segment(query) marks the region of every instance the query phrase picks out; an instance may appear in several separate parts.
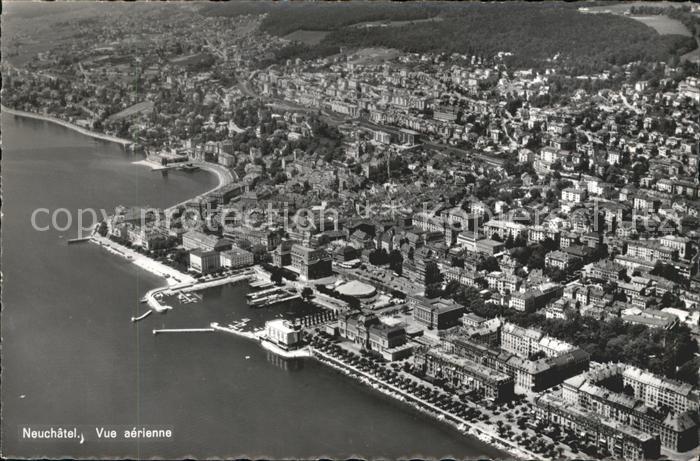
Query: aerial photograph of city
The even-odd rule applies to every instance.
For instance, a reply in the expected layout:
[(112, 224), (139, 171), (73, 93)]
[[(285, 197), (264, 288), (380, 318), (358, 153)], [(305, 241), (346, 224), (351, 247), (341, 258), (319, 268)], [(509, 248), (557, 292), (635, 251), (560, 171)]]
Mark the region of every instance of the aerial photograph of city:
[(524, 2), (374, 1), (1, 1), (1, 188), (0, 455), (3, 459), (574, 460), (699, 460), (700, 441), (700, 3), (637, 1)]

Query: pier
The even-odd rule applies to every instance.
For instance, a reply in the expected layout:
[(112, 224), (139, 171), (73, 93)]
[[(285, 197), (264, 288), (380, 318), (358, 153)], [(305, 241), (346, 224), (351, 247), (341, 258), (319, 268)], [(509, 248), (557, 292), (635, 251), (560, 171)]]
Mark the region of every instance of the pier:
[(132, 316), (131, 319), (132, 322), (136, 322), (141, 320), (152, 314), (153, 310), (149, 310), (140, 316), (136, 317)]
[(152, 334), (156, 335), (162, 333), (191, 333), (208, 332), (212, 332), (216, 330), (210, 327), (208, 328), (191, 328), (169, 329), (154, 329)]

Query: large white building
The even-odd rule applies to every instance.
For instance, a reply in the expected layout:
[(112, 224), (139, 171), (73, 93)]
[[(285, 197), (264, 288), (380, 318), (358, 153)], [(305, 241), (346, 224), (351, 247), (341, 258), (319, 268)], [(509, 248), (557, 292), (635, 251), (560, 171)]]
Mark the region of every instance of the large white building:
[(288, 321), (283, 319), (275, 319), (265, 323), (265, 338), (277, 345), (285, 349), (289, 349), (295, 347), (301, 340), (301, 327), (294, 325)]
[(237, 268), (249, 266), (254, 263), (254, 257), (251, 252), (238, 248), (232, 248), (231, 250), (220, 252), (220, 263), (221, 267), (230, 268)]

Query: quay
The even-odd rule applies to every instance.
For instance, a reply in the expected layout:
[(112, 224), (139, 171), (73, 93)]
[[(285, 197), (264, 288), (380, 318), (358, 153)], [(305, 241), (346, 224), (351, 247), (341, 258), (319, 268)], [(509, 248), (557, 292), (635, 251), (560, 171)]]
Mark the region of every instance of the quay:
[(243, 331), (241, 323), (237, 325), (231, 324), (228, 326), (223, 326), (213, 321), (210, 325), (213, 331), (218, 331), (236, 335), (242, 337), (249, 339), (257, 340), (261, 332), (247, 331)]
[(275, 304), (300, 298), (300, 295), (295, 290), (284, 287), (275, 287), (263, 291), (248, 293), (246, 296), (248, 304), (252, 307), (260, 307), (269, 306)]
[(259, 280), (249, 283), (249, 284), (251, 288), (260, 289), (264, 289), (272, 287), (274, 283), (267, 281), (263, 280)]
[(170, 329), (154, 329), (152, 334), (156, 335), (162, 333), (187, 333), (208, 332), (212, 332), (216, 330), (210, 327), (211, 328), (192, 328)]
[(255, 300), (270, 295), (278, 293), (285, 289), (284, 285), (271, 288), (246, 294), (246, 297), (250, 300)]

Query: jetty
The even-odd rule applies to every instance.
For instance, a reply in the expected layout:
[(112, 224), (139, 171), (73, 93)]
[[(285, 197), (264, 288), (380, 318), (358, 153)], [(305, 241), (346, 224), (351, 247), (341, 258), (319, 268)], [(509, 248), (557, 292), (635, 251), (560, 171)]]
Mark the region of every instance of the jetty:
[(136, 322), (141, 320), (152, 314), (153, 310), (149, 310), (140, 316), (136, 317), (132, 316), (131, 319), (132, 322)]
[(208, 328), (191, 328), (169, 329), (155, 329), (152, 331), (154, 335), (165, 333), (191, 333), (208, 332), (212, 332), (216, 330), (210, 327)]

